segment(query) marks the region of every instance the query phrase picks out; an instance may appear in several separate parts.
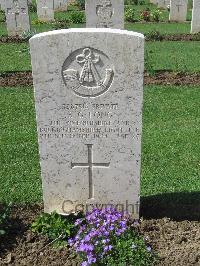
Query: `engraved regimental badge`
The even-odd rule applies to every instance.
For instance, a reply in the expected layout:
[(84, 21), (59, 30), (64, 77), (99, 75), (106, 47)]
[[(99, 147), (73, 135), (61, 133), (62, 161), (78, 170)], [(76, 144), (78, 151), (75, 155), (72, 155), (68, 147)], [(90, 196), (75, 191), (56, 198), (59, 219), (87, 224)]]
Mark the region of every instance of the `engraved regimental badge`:
[(68, 88), (73, 90), (75, 94), (81, 97), (96, 97), (101, 95), (105, 93), (110, 87), (112, 83), (114, 76), (114, 72), (113, 67), (110, 66), (110, 61), (108, 57), (102, 52), (98, 50), (88, 47), (76, 50), (68, 57), (64, 63), (62, 70), (63, 77), (65, 84)]
[(110, 0), (102, 0), (100, 4), (96, 6), (96, 14), (98, 18), (97, 26), (101, 27), (105, 27), (105, 28), (109, 27), (112, 23), (111, 19), (114, 13), (114, 8), (113, 10), (112, 4)]

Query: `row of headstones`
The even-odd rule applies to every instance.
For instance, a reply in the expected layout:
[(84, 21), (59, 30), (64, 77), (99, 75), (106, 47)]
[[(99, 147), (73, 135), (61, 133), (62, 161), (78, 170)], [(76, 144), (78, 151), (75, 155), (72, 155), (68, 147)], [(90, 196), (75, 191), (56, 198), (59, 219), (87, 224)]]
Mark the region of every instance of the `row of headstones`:
[[(5, 11), (6, 16), (6, 20), (8, 35), (19, 35), (24, 32), (30, 30), (30, 23), (28, 9), (28, 5), (32, 4), (32, 0), (0, 0), (1, 10)], [(61, 11), (67, 10), (67, 4), (69, 0), (37, 0), (37, 11), (38, 19), (46, 21), (54, 20), (54, 11)]]
[[(86, 27), (100, 27), (115, 28), (124, 29), (124, 0), (86, 0)], [(30, 30), (30, 25), (28, 11), (28, 5), (27, 0), (0, 0), (1, 8), (5, 10), (6, 16), (7, 29), (9, 35), (17, 35), (25, 31)], [(61, 10), (67, 8), (67, 2), (70, 0), (37, 0), (37, 8), (38, 18), (44, 20), (54, 20), (54, 10), (59, 9)], [(186, 20), (187, 12), (187, 8), (188, 0), (150, 0), (152, 1), (156, 1), (159, 7), (166, 7), (170, 2), (170, 21), (176, 21), (181, 22)], [(200, 0), (193, 0), (193, 8), (192, 23), (191, 32), (195, 33), (200, 31)]]
[[(188, 0), (150, 0), (150, 2), (157, 5), (159, 9), (160, 8), (165, 8), (163, 9), (170, 8), (169, 21), (183, 22), (186, 21), (187, 16)], [(193, 0), (192, 22), (191, 25), (191, 33), (195, 33), (200, 32), (200, 1), (198, 0)]]

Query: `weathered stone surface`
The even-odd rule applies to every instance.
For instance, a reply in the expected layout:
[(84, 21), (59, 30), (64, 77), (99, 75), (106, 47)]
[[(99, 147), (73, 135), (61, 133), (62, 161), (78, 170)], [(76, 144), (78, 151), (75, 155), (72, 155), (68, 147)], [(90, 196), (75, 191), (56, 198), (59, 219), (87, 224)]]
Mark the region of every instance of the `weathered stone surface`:
[(193, 0), (193, 5), (192, 18), (191, 29), (191, 33), (196, 33), (200, 32), (200, 0)]
[(157, 5), (158, 4), (158, 0), (150, 0), (150, 3)]
[(5, 11), (6, 16), (6, 20), (8, 35), (19, 35), (25, 31), (31, 30), (30, 29), (30, 27), (28, 9), (27, 0), (6, 0)]
[(60, 213), (64, 213), (76, 210), (89, 205), (100, 207), (104, 204), (120, 204), (131, 212), (138, 218), (137, 207), (139, 203), (140, 182), (141, 144), (142, 116), (143, 82), (144, 48), (144, 35), (127, 31), (108, 29), (71, 29), (50, 32), (37, 35), (30, 39), (30, 43), (35, 94), (41, 168), (42, 172), (45, 212), (51, 212), (55, 210)]
[(48, 21), (54, 20), (54, 4), (53, 0), (37, 0), (37, 12), (38, 18), (39, 20)]
[(124, 0), (86, 0), (86, 26), (88, 27), (95, 28), (112, 28), (123, 29), (124, 27)]
[(3, 10), (4, 12), (5, 8), (5, 0), (0, 0), (0, 10)]
[(187, 10), (188, 0), (170, 0), (170, 11), (169, 20), (172, 21), (182, 22), (186, 21), (187, 14)]
[(58, 11), (62, 11), (67, 10), (67, 2), (69, 1), (65, 0), (54, 0), (54, 10)]
[(170, 0), (157, 0), (158, 7), (161, 8), (167, 9), (167, 8), (170, 4)]

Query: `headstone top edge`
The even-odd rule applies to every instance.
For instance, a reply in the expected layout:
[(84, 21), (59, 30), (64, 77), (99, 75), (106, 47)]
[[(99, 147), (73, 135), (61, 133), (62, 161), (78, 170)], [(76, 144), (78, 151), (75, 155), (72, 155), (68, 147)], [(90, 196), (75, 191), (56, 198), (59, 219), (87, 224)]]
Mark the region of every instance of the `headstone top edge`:
[(50, 31), (42, 33), (37, 34), (32, 37), (29, 41), (31, 42), (36, 39), (49, 36), (56, 35), (71, 33), (115, 33), (117, 34), (130, 36), (137, 37), (143, 39), (145, 39), (144, 35), (140, 33), (136, 32), (129, 31), (125, 30), (116, 29), (106, 28), (74, 28), (72, 29), (67, 29)]

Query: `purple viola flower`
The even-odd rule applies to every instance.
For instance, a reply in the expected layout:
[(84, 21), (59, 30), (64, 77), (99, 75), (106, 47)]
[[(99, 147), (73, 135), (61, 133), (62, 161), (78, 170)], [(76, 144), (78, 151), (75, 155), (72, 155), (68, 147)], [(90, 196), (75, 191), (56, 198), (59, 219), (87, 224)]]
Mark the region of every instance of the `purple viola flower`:
[(81, 219), (77, 219), (75, 222), (75, 226), (77, 226), (81, 224), (83, 220)]
[(88, 256), (87, 254), (87, 259), (89, 264), (95, 263), (96, 262), (96, 258), (91, 254), (89, 254)]
[(104, 247), (104, 252), (107, 252), (111, 250), (112, 249), (112, 245), (108, 245)]
[(90, 235), (86, 235), (84, 239), (84, 241), (89, 242), (91, 239)]
[(87, 261), (85, 261), (81, 263), (81, 266), (88, 266), (89, 265)]
[[(111, 207), (99, 209), (93, 209), (93, 211), (87, 213), (85, 219), (79, 219), (76, 223), (79, 228), (78, 232), (75, 238), (69, 241), (69, 244), (71, 244), (77, 253), (81, 253), (81, 257), (86, 258), (82, 264), (83, 266), (90, 265), (94, 263), (97, 263), (112, 250), (112, 244), (111, 237), (114, 235), (118, 236), (124, 233), (127, 229), (127, 222), (129, 217), (117, 211), (111, 206)], [(136, 248), (133, 245), (132, 248)]]
[(74, 244), (74, 238), (73, 240), (72, 238), (68, 240), (68, 244), (71, 246), (75, 245)]
[(111, 231), (113, 231), (115, 229), (114, 225), (112, 225), (107, 228)]
[(93, 245), (89, 244), (83, 244), (83, 242), (77, 250), (80, 251), (84, 252), (93, 251), (94, 247)]
[(109, 242), (111, 241), (108, 239), (103, 239), (102, 242), (104, 244), (108, 243)]

